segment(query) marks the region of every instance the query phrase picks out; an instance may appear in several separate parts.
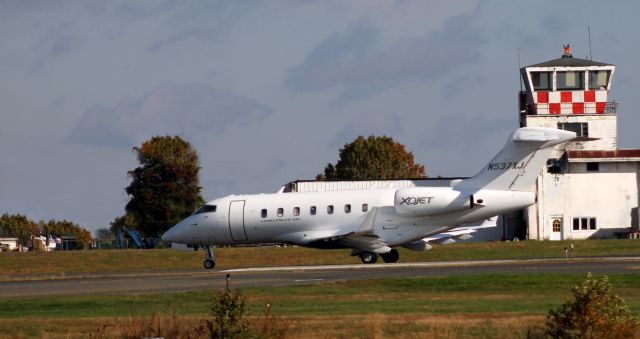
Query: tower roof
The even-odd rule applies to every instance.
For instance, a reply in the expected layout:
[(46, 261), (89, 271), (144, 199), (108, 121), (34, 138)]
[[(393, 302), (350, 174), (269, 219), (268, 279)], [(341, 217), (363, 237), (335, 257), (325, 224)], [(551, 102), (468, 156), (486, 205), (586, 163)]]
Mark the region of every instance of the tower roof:
[(544, 62), (527, 66), (524, 68), (535, 67), (576, 67), (599, 66), (613, 66), (613, 64), (602, 63), (590, 60), (576, 58), (570, 57), (563, 57), (560, 58)]

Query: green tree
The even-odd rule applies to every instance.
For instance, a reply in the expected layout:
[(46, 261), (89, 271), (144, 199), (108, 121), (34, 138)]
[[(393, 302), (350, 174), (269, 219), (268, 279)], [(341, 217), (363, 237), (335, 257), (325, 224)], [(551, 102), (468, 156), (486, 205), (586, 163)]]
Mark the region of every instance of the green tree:
[(629, 338), (633, 337), (639, 324), (638, 318), (633, 316), (623, 299), (611, 293), (611, 287), (606, 276), (601, 279), (596, 279), (589, 273), (583, 281), (572, 288), (572, 298), (563, 304), (559, 309), (550, 311), (547, 317), (546, 328), (546, 334), (555, 338)]
[(41, 232), (36, 223), (30, 220), (25, 216), (20, 214), (12, 215), (5, 213), (0, 218), (0, 237), (9, 237), (18, 238), (19, 243), (25, 244), (29, 241), (32, 235), (40, 235)]
[(405, 146), (386, 136), (378, 137), (373, 135), (366, 138), (360, 136), (350, 143), (345, 145), (340, 149), (338, 162), (334, 165), (330, 163), (325, 167), (324, 172), (318, 175), (316, 179), (337, 180), (360, 180), (426, 178), (424, 165), (416, 164), (412, 153), (405, 150)]
[(155, 136), (138, 147), (133, 148), (141, 165), (127, 174), (133, 179), (131, 183), (125, 190), (131, 196), (131, 200), (127, 203), (125, 220), (115, 221), (124, 223), (135, 228), (147, 237), (156, 237), (178, 222), (192, 213), (203, 201), (200, 195), (198, 154), (189, 143), (176, 136)]

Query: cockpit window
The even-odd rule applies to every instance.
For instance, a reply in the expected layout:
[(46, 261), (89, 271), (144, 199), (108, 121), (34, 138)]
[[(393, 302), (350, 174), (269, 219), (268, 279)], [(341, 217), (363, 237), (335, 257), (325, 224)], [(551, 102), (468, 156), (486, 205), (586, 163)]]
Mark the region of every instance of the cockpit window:
[(217, 205), (204, 205), (198, 209), (194, 214), (207, 213), (217, 212), (216, 211)]

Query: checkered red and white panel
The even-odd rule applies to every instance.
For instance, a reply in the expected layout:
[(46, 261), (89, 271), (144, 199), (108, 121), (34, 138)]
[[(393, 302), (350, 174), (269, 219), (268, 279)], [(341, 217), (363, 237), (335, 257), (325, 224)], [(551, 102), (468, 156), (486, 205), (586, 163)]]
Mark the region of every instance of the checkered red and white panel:
[(586, 91), (568, 91), (546, 92), (536, 92), (534, 96), (535, 105), (537, 109), (537, 114), (601, 114), (605, 113), (607, 98), (607, 91), (588, 90)]

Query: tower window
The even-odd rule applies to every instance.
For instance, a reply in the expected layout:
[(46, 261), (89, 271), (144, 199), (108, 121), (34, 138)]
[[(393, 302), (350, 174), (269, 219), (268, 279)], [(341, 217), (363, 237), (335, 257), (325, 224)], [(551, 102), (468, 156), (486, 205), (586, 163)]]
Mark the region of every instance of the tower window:
[(599, 71), (589, 71), (589, 79), (588, 83), (589, 85), (589, 89), (596, 90), (602, 90), (606, 89), (609, 79), (610, 71), (601, 70)]
[(588, 123), (558, 123), (558, 129), (566, 130), (569, 131), (577, 133), (577, 137), (581, 137), (584, 138), (588, 137)]
[(533, 87), (535, 91), (544, 90), (550, 90), (552, 89), (551, 84), (551, 72), (532, 72), (531, 74), (533, 85)]
[(586, 170), (589, 172), (595, 172), (599, 171), (599, 163), (597, 162), (590, 162), (586, 163)]
[(568, 71), (564, 72), (557, 72), (556, 77), (556, 82), (557, 80), (556, 86), (557, 90), (575, 90), (584, 89), (584, 72)]

